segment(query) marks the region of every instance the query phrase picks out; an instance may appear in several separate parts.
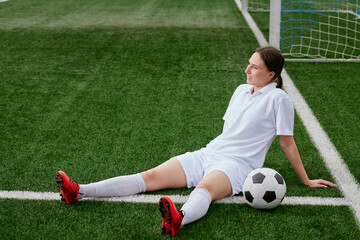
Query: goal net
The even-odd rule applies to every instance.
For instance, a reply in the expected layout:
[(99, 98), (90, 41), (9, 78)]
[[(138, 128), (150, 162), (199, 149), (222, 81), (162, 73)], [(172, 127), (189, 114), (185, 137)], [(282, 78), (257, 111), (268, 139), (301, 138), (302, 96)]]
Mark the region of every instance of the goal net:
[[(275, 40), (280, 42), (277, 45), (287, 60), (293, 59), (304, 58), (303, 61), (360, 61), (360, 0), (283, 0), (248, 0), (248, 11), (270, 11), (270, 15), (279, 14), (280, 21), (279, 26), (270, 25), (270, 32), (275, 28), (279, 27), (280, 37)], [(272, 9), (274, 5), (269, 2), (278, 1), (277, 8), (281, 8), (281, 12), (279, 9)], [(275, 41), (270, 39), (270, 43)]]

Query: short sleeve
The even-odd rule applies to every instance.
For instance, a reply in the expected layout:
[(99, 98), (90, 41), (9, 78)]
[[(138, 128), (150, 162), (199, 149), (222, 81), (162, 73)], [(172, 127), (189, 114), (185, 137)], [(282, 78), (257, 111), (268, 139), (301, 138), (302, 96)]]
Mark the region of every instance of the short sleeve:
[(278, 135), (282, 135), (293, 136), (294, 118), (294, 106), (292, 100), (289, 98), (280, 98), (278, 102), (275, 109), (276, 113), (276, 134)]

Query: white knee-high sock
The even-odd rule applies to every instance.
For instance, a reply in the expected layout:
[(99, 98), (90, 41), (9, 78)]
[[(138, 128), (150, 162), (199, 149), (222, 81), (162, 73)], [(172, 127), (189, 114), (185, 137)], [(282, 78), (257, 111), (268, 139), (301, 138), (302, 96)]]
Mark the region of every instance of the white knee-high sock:
[(80, 184), (79, 196), (77, 197), (80, 199), (86, 197), (117, 197), (130, 195), (140, 193), (146, 191), (146, 185), (144, 180), (141, 174), (133, 174), (135, 175), (120, 176), (94, 183), (86, 184)]
[(182, 225), (185, 225), (195, 221), (203, 217), (207, 212), (212, 200), (210, 193), (207, 190), (203, 188), (198, 188), (194, 190), (190, 194), (189, 198), (183, 206), (182, 205), (181, 211), (183, 211), (184, 217), (182, 221)]

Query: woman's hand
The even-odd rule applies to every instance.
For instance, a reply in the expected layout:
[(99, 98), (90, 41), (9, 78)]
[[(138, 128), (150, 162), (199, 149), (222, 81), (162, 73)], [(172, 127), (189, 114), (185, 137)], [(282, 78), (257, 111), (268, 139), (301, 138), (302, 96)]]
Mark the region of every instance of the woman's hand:
[(282, 149), (292, 166), (299, 177), (304, 184), (310, 187), (317, 188), (325, 188), (329, 186), (332, 187), (336, 187), (336, 185), (328, 181), (322, 179), (310, 180), (309, 179), (303, 165), (295, 142), (293, 136), (280, 135), (280, 145)]
[(303, 183), (306, 185), (310, 187), (317, 188), (327, 188), (328, 186), (333, 187), (337, 187), (336, 185), (331, 182), (321, 179), (318, 179), (314, 180), (310, 180), (306, 183)]

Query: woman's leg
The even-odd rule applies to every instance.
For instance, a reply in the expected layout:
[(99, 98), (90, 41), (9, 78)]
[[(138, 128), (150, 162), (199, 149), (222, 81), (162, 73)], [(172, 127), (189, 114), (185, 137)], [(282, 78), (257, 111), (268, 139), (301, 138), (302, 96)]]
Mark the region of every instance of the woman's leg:
[(152, 191), (169, 188), (178, 188), (186, 186), (186, 176), (180, 163), (177, 159), (173, 158), (154, 168), (138, 174), (129, 175), (116, 177), (98, 182), (84, 185), (85, 184), (80, 184), (79, 198), (88, 197), (117, 197), (131, 195), (147, 191)]
[(180, 211), (177, 211), (175, 206), (169, 197), (162, 197), (159, 202), (159, 209), (163, 218), (162, 227), (162, 233), (174, 236), (177, 234), (181, 226), (195, 221), (203, 217), (207, 212), (211, 202), (222, 198), (232, 194), (232, 188), (230, 180), (224, 172), (216, 170), (211, 172), (202, 179), (198, 184), (195, 190), (192, 191), (187, 201), (183, 206)]
[(214, 201), (219, 200), (232, 194), (232, 186), (230, 180), (226, 174), (223, 171), (217, 170), (211, 172), (202, 179), (196, 187), (197, 190), (197, 188), (201, 188), (206, 189), (210, 194), (213, 202)]
[(146, 190), (146, 186), (144, 180), (140, 174), (135, 174), (131, 175), (120, 176), (89, 184), (79, 184), (79, 192), (78, 197), (79, 199), (91, 197), (118, 197), (131, 195), (147, 191)]
[(211, 172), (202, 179), (196, 187), (196, 188), (190, 195), (188, 200), (181, 209), (183, 213), (184, 217), (182, 221), (182, 225), (190, 223), (199, 219), (204, 216), (207, 212), (210, 205), (212, 201), (218, 200), (232, 194), (232, 188), (231, 183), (228, 177), (224, 172), (216, 170)]
[(146, 191), (154, 191), (163, 189), (178, 188), (187, 187), (186, 176), (184, 170), (178, 159), (172, 157), (171, 159), (152, 169), (142, 172), (141, 174), (146, 184)]
[(98, 182), (87, 184), (78, 184), (67, 176), (63, 171), (59, 171), (56, 176), (56, 180), (60, 190), (62, 199), (67, 204), (75, 202), (82, 198), (91, 197), (108, 197), (125, 196), (139, 193), (147, 191), (153, 191), (168, 188), (178, 188), (187, 186), (185, 173), (180, 163), (177, 159), (173, 158), (166, 162), (150, 170), (141, 173), (130, 175), (116, 177)]

